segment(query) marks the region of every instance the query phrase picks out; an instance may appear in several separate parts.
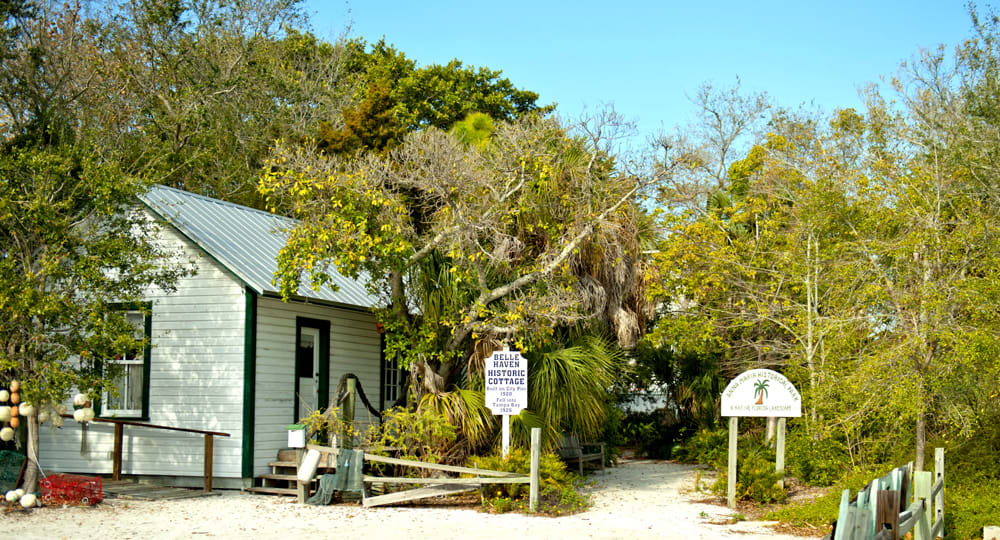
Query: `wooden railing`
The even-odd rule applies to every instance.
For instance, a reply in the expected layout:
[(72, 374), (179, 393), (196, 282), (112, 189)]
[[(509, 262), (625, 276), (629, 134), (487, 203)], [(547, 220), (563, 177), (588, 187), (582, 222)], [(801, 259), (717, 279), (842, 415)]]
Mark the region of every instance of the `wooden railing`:
[[(130, 426), (189, 433), (204, 435), (204, 492), (212, 492), (214, 445), (214, 437), (230, 437), (229, 433), (209, 431), (160, 425), (134, 421), (105, 418), (94, 418), (91, 422), (108, 423), (114, 424), (114, 444), (112, 474), (113, 480), (121, 480), (124, 426)], [(73, 418), (72, 415), (63, 414), (63, 418)]]

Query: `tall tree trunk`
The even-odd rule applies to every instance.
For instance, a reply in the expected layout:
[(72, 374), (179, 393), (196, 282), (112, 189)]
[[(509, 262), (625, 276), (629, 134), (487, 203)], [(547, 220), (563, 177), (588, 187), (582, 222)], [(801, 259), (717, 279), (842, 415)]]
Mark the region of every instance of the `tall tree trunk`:
[(39, 425), (37, 415), (33, 415), (25, 418), (27, 427), (27, 458), (28, 462), (26, 467), (24, 480), (22, 486), (26, 493), (34, 493), (38, 492), (40, 471), (38, 465), (39, 429)]

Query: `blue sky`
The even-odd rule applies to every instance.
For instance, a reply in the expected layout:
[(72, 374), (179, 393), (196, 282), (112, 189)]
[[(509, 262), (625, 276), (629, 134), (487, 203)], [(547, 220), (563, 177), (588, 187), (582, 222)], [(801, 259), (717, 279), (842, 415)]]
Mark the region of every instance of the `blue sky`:
[(559, 114), (576, 118), (586, 109), (610, 102), (627, 117), (638, 121), (642, 136), (691, 121), (694, 108), (688, 99), (702, 82), (731, 86), (739, 76), (745, 89), (767, 92), (782, 106), (812, 103), (826, 109), (860, 105), (857, 88), (896, 71), (901, 61), (911, 58), (922, 48), (957, 45), (971, 34), (971, 26), (964, 2), (952, 0), (862, 1), (813, 2), (808, 0), (771, 2), (641, 1), (626, 0), (558, 2), (534, 1), (479, 2), (471, 1), (340, 1), (306, 0), (315, 33), (333, 40), (351, 22), (350, 36), (375, 41), (383, 37), (421, 65), (446, 62), (455, 57), (468, 64), (499, 69), (519, 87), (538, 92), (542, 103), (557, 102)]

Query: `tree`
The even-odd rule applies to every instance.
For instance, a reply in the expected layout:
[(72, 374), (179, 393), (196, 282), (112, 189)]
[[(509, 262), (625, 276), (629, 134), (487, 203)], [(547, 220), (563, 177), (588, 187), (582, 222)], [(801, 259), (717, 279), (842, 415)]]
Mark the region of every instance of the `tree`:
[(465, 65), (456, 59), (445, 65), (434, 64), (418, 68), (415, 61), (382, 40), (369, 46), (364, 40), (354, 39), (345, 44), (344, 68), (355, 89), (353, 103), (342, 108), (343, 126), (337, 129), (331, 124), (324, 125), (318, 147), (326, 153), (350, 155), (361, 150), (383, 152), (400, 144), (407, 133), (430, 127), (446, 130), (473, 113), (482, 113), (497, 121), (510, 121), (532, 113), (545, 114), (553, 110), (554, 106), (538, 106), (536, 93), (518, 89), (498, 71)]
[(71, 134), (78, 143), (88, 145), (105, 161), (117, 163), (126, 174), (251, 206), (261, 206), (255, 187), (258, 174), (275, 138), (299, 141), (318, 137), (320, 122), (338, 110), (350, 92), (341, 79), (340, 45), (323, 42), (301, 29), (306, 22), (298, 2), (274, 1), (234, 3), (199, 0), (192, 2), (160, 2), (140, 0), (97, 5), (39, 2), (31, 9), (9, 17), (17, 31), (0, 71), (0, 102), (14, 133), (50, 139)]
[[(133, 209), (142, 185), (129, 179), (114, 167), (94, 160), (90, 153), (71, 147), (13, 148), (0, 153), (0, 236), (6, 240), (0, 244), (0, 375), (5, 381), (20, 380), (24, 400), (40, 406), (60, 404), (74, 388), (98, 397), (116, 374), (101, 368), (101, 360), (134, 346), (134, 332), (116, 306), (138, 301), (147, 287), (156, 286), (169, 291), (181, 271), (163, 264), (167, 256), (152, 242), (152, 225)], [(36, 416), (27, 418), (30, 466), (25, 481), (26, 491), (36, 491), (37, 469), (38, 420)]]
[(387, 331), (387, 352), (410, 369), (414, 402), (446, 394), (474, 367), (478, 346), (509, 338), (523, 351), (540, 351), (562, 340), (562, 331), (580, 324), (602, 325), (628, 345), (641, 336), (646, 310), (642, 292), (639, 217), (635, 196), (642, 183), (635, 177), (617, 170), (612, 156), (582, 137), (574, 137), (553, 119), (534, 119), (498, 124), (488, 145), (467, 145), (435, 128), (410, 134), (386, 155), (370, 154), (337, 165), (318, 163), (292, 151), (286, 152), (260, 185), (269, 202), (293, 207), (301, 223), (293, 231), (279, 259), (281, 289), (289, 294), (304, 275), (317, 284), (328, 279), (327, 269), (334, 267), (347, 276), (366, 276), (384, 303), (378, 314)]
[(300, 141), (318, 136), (320, 123), (341, 106), (349, 92), (341, 79), (340, 46), (320, 41), (303, 29), (307, 21), (298, 1), (222, 2), (203, 0), (164, 3), (144, 0), (113, 5), (99, 24), (98, 55), (84, 59), (95, 64), (107, 97), (101, 96), (96, 110), (101, 113), (89, 133), (104, 156), (120, 163), (128, 174), (140, 175), (155, 182), (249, 206), (261, 207), (255, 188), (258, 173), (275, 139)]
[[(80, 6), (55, 13), (47, 3), (27, 5), (14, 4), (18, 9), (4, 11), (8, 45), (0, 64), (0, 98), (6, 118), (0, 144), (0, 247), (0, 377), (20, 380), (24, 400), (48, 408), (62, 402), (74, 387), (95, 397), (103, 388), (115, 392), (110, 383), (117, 373), (100, 361), (134, 345), (134, 331), (115, 307), (137, 301), (148, 287), (170, 288), (182, 271), (165, 263), (164, 254), (152, 241), (152, 225), (133, 208), (144, 185), (123, 173), (114, 162), (101, 159), (81, 134), (86, 127), (78, 107), (92, 99), (95, 86), (86, 63), (75, 63), (95, 50), (78, 18)], [(26, 478), (26, 490), (36, 491), (38, 430), (37, 415), (27, 419), (29, 468)]]

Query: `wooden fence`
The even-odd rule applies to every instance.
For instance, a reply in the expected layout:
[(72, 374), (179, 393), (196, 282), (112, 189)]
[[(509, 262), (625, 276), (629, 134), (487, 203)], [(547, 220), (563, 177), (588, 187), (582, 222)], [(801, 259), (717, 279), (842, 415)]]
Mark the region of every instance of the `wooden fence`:
[[(526, 476), (522, 474), (465, 467), (436, 464), (388, 457), (368, 453), (364, 453), (364, 462), (380, 463), (434, 470), (440, 473), (455, 473), (474, 476), (471, 477), (436, 477), (432, 478), (363, 476), (362, 502), (365, 507), (384, 505), (480, 489), (486, 484), (501, 484), (524, 483), (529, 484), (529, 507), (532, 512), (537, 509), (539, 494), (539, 470), (541, 429), (533, 428), (531, 432), (531, 445), (530, 474)], [(321, 461), (329, 465), (335, 462), (335, 458), (339, 453), (339, 448), (308, 444), (305, 450), (322, 454), (321, 460), (308, 460), (311, 465), (305, 465), (310, 468), (303, 473), (303, 464), (306, 460), (300, 458), (297, 469), (299, 502), (305, 502), (309, 483)], [(421, 485), (421, 487), (371, 497), (369, 488), (370, 484), (395, 485)], [(310, 481), (302, 481), (303, 477), (308, 477)]]
[(860, 490), (852, 502), (848, 488), (843, 491), (838, 517), (833, 535), (833, 540), (897, 540), (912, 530), (914, 540), (928, 540), (944, 536), (944, 448), (936, 448), (934, 472), (912, 470), (912, 463), (892, 470), (885, 476), (875, 479), (868, 485)]

